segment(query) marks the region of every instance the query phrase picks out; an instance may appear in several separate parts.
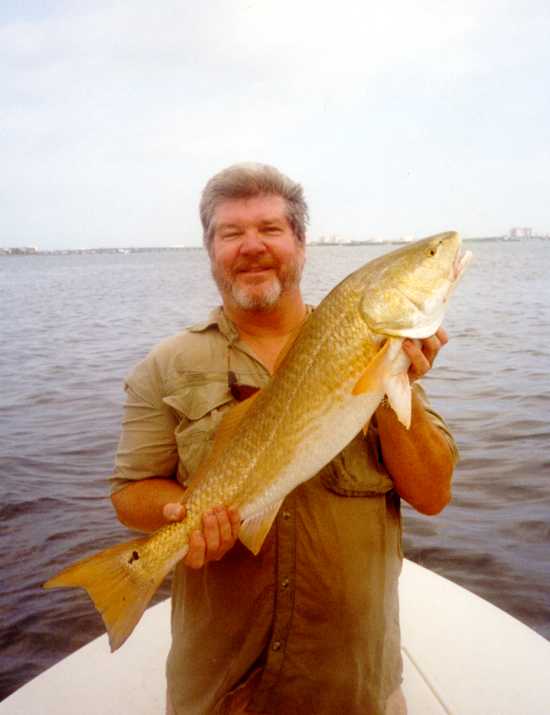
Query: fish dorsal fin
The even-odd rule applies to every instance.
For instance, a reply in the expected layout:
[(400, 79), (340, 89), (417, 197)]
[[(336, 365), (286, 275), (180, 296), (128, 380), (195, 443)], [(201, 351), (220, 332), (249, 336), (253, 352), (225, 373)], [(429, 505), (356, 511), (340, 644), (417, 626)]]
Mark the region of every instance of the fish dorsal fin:
[(263, 391), (259, 390), (245, 400), (231, 407), (224, 415), (216, 431), (211, 449), (190, 481), (181, 502), (185, 504), (196, 487), (201, 481), (204, 476), (219, 460), (226, 448), (236, 436), (240, 425), (259, 395)]
[(289, 352), (301, 331), (303, 327), (309, 316), (307, 314), (303, 321), (288, 334), (287, 339), (285, 343), (280, 351), (274, 364), (273, 371), (273, 375), (277, 372), (281, 364)]
[(254, 555), (258, 554), (283, 502), (283, 498), (281, 500), (270, 506), (265, 510), (245, 520), (241, 525), (239, 532), (239, 539)]

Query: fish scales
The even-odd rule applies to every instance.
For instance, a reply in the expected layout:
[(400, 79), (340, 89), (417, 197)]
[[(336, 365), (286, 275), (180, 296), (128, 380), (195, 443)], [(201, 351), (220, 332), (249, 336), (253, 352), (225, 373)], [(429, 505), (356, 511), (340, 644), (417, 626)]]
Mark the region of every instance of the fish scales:
[[(407, 425), (407, 400), (410, 415), (410, 388), (406, 374), (408, 362), (400, 348), (403, 337), (427, 337), (435, 332), (443, 317), (447, 299), (466, 266), (468, 256), (459, 256), (460, 238), (453, 232), (429, 238), (380, 257), (360, 268), (334, 288), (307, 320), (274, 377), (252, 401), (235, 434), (223, 449), (215, 447), (185, 493), (186, 520), (164, 526), (150, 537), (119, 545), (72, 565), (46, 583), (45, 587), (85, 587), (105, 621), (112, 649), (118, 648), (132, 631), (163, 577), (186, 554), (189, 535), (201, 527), (203, 514), (219, 504), (238, 508), (242, 518), (241, 540), (254, 550), (259, 547), (280, 502), (295, 486), (314, 475), (353, 439), (374, 411), (385, 392), (400, 419)], [(225, 417), (219, 432), (224, 432)]]
[[(279, 368), (278, 377), (263, 391), (240, 427), (238, 441), (211, 469), (213, 479), (220, 484), (220, 502), (233, 504), (241, 510), (243, 517), (275, 500), (303, 479), (303, 472), (292, 476), (289, 469), (298, 451), (307, 452), (310, 443), (322, 437), (323, 429), (310, 430), (311, 421), (326, 422), (325, 434), (333, 430), (328, 422), (332, 410), (342, 408), (344, 394), (350, 395), (352, 387), (364, 370), (381, 339), (370, 332), (359, 309), (362, 292), (360, 282), (351, 277), (338, 286), (310, 317), (288, 355)], [(324, 457), (320, 453), (308, 465), (309, 477), (323, 465)], [(289, 486), (281, 479), (275, 488), (269, 488), (274, 478), (286, 472), (290, 479)], [(323, 436), (330, 444), (330, 433)], [(236, 492), (239, 496), (236, 502), (232, 501)]]

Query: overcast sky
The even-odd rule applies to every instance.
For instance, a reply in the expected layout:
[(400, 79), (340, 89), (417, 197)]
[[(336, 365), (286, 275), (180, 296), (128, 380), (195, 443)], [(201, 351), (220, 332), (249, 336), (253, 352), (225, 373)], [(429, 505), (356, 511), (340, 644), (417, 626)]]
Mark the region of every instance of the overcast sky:
[(101, 1), (3, 0), (0, 6), (0, 246), (34, 245), (41, 249), (112, 246), (197, 245), (201, 242), (197, 205), (202, 186), (213, 173), (233, 162), (255, 160), (273, 164), (304, 185), (311, 212), (310, 238), (332, 233), (345, 238), (421, 236), (452, 228), (467, 236), (505, 234), (512, 226), (531, 226), (538, 232), (550, 233), (550, 4), (547, 0), (458, 2), (411, 0), (313, 2), (296, 0), (143, 0)]

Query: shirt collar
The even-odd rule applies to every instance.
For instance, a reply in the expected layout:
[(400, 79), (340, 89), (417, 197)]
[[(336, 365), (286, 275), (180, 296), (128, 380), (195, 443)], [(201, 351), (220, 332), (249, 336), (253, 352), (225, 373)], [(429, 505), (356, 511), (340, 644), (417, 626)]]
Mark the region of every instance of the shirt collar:
[(219, 306), (210, 312), (207, 320), (193, 325), (187, 329), (191, 332), (203, 332), (212, 326), (216, 326), (221, 334), (231, 343), (236, 342), (239, 338), (238, 332), (234, 324), (227, 317), (224, 312), (222, 307)]
[[(229, 318), (225, 314), (222, 306), (218, 306), (210, 312), (207, 320), (196, 324), (188, 328), (189, 332), (203, 332), (212, 326), (216, 326), (221, 334), (232, 344), (238, 341), (240, 337), (237, 328)], [(308, 317), (314, 310), (313, 306), (306, 304), (306, 316)]]

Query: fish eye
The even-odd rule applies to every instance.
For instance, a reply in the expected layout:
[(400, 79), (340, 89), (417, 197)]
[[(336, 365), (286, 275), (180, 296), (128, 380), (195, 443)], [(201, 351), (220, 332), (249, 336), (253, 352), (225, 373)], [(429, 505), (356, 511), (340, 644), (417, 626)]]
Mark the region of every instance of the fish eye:
[(436, 255), (438, 249), (442, 244), (443, 246), (443, 242), (444, 241), (440, 240), (435, 248), (431, 248), (429, 252), (429, 255), (432, 256)]

